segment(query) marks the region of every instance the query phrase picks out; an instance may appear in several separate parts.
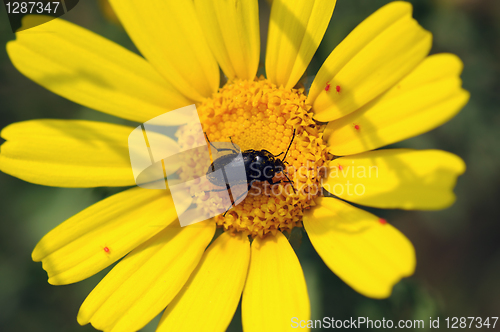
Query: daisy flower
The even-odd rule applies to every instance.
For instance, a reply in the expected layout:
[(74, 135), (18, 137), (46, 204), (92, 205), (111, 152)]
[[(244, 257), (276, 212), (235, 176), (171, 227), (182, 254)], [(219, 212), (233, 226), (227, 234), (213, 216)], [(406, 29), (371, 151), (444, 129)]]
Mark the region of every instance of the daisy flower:
[[(32, 253), (34, 261), (41, 261), (52, 285), (76, 283), (119, 261), (82, 303), (77, 321), (105, 331), (137, 331), (165, 309), (157, 331), (203, 330), (220, 332), (227, 328), (241, 299), (244, 331), (278, 331), (291, 329), (291, 319), (308, 320), (310, 316), (309, 300), (302, 268), (286, 236), (295, 228), (304, 228), (311, 242), (328, 267), (357, 292), (373, 298), (388, 298), (395, 283), (415, 270), (415, 253), (410, 241), (384, 220), (348, 203), (380, 208), (435, 210), (452, 205), (455, 180), (466, 168), (461, 158), (440, 150), (377, 149), (433, 129), (453, 117), (468, 102), (469, 94), (461, 88), (462, 62), (452, 54), (429, 55), (432, 36), (413, 19), (411, 4), (397, 1), (384, 6), (359, 25), (334, 49), (317, 74), (308, 92), (298, 85), (329, 24), (336, 2), (332, 0), (275, 0), (272, 5), (265, 59), (265, 76), (256, 77), (260, 55), (258, 0), (175, 1), (171, 0), (110, 0), (114, 10), (143, 57), (89, 31), (59, 19), (18, 34), (6, 47), (13, 64), (21, 73), (58, 95), (90, 108), (140, 123), (183, 106), (196, 104), (204, 130), (211, 141), (229, 141), (229, 136), (243, 149), (268, 150), (276, 156), (291, 146), (285, 160), (288, 168), (275, 179), (288, 175), (291, 183), (254, 183), (247, 197), (226, 214), (183, 228), (175, 220), (188, 206), (174, 208), (169, 190), (151, 190), (135, 187), (106, 198), (70, 218), (43, 237)], [(134, 127), (84, 120), (33, 120), (9, 125), (0, 134), (7, 141), (1, 146), (0, 171), (36, 184), (64, 187), (135, 186), (126, 142)], [(195, 144), (188, 127), (181, 127), (171, 145), (188, 146)], [(180, 177), (188, 176), (191, 169), (204, 166), (191, 159), (190, 164), (177, 170)], [(202, 206), (204, 197), (194, 197), (194, 202)], [(225, 77), (222, 87), (219, 66)]]

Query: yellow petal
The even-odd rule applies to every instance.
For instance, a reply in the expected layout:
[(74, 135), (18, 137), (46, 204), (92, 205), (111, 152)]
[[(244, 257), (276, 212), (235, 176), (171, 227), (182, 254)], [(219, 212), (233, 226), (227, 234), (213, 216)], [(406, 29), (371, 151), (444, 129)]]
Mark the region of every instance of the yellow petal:
[(330, 171), (323, 183), (323, 188), (340, 198), (359, 204), (380, 208), (391, 208), (433, 210), (447, 208), (456, 200), (453, 191), (457, 176), (465, 172), (465, 164), (459, 157), (445, 151), (433, 150), (388, 149), (363, 153), (349, 157), (344, 157), (336, 159), (330, 163)]
[(400, 279), (413, 274), (416, 263), (414, 248), (408, 239), (396, 229), (374, 215), (333, 198), (322, 197), (315, 201), (319, 204), (304, 215), (304, 226), (315, 249), (329, 268), (346, 283), (359, 293), (372, 298), (386, 298), (391, 294), (392, 288)]
[(326, 130), (328, 138), (329, 151), (335, 155), (350, 155), (374, 149), (424, 133), (444, 123), (454, 116), (467, 102), (469, 98), (469, 93), (461, 88), (461, 81), (459, 77), (462, 69), (462, 64), (459, 58), (450, 54), (439, 54), (427, 58), (411, 73), (389, 91), (363, 107), (363, 108), (340, 119), (329, 123)]
[[(15, 67), (26, 76), (51, 91), (77, 103), (96, 110), (133, 121), (143, 122), (166, 112), (193, 103), (175, 90), (174, 86), (164, 80), (146, 60), (120, 46), (85, 29), (61, 19), (56, 19), (47, 23), (16, 34), (17, 40), (7, 43), (7, 51)], [(35, 19), (27, 15), (26, 20)]]
[(96, 286), (83, 303), (78, 314), (78, 322), (82, 325), (90, 323), (97, 329), (105, 331), (138, 331), (163, 310), (181, 289), (200, 260), (215, 231), (215, 225), (211, 220), (184, 227), (173, 224), (151, 239), (133, 251), (113, 268), (103, 280)]
[(412, 8), (410, 3), (397, 1), (389, 4), (380, 9), (364, 21), (349, 34), (329, 56), (319, 71), (311, 87), (307, 101), (312, 104), (316, 120), (325, 122), (334, 120), (346, 115), (358, 109), (390, 88), (416, 67), (428, 53), (431, 47), (432, 38), (431, 34), (423, 29), (412, 17)]
[(219, 69), (207, 43), (195, 12), (193, 1), (161, 0), (149, 0), (146, 5), (144, 0), (110, 0), (111, 5), (131, 38), (139, 50), (157, 70), (160, 74), (188, 98), (199, 101), (215, 92), (219, 85)]
[(259, 64), (260, 54), (259, 13), (257, 0), (219, 0), (215, 1), (211, 0), (196, 0), (195, 5), (199, 20), (211, 49), (217, 60), (220, 66), (230, 80), (236, 77), (244, 79), (251, 79), (255, 78)]
[(225, 232), (214, 241), (202, 258), (200, 263), (182, 290), (170, 304), (165, 311), (156, 332), (167, 331), (225, 331), (230, 323), (239, 302), (246, 278), (250, 257), (250, 246), (248, 237), (240, 234), (233, 236)]
[(300, 320), (310, 320), (310, 312), (309, 299), (302, 269), (296, 256), (288, 241), (282, 233), (278, 232), (275, 236), (268, 236), (264, 239), (258, 238), (254, 239), (251, 248), (251, 255), (250, 266), (242, 301), (242, 316), (243, 328), (245, 332), (260, 331), (292, 331), (292, 320), (295, 316)]
[(266, 64), (266, 73), (269, 80), (278, 85), (282, 85), (286, 88), (293, 88), (303, 74), (317, 49), (327, 28), (337, 0), (299, 0), (295, 1), (275, 0), (272, 5), (267, 44)]
[(191, 202), (187, 201), (185, 205), (177, 205), (175, 208), (169, 192), (165, 190), (153, 190), (138, 188), (134, 188), (114, 195), (91, 206), (62, 223), (42, 238), (35, 248), (32, 254), (33, 261), (43, 261), (43, 268), (47, 271), (49, 278), (49, 283), (57, 285), (73, 283), (88, 278), (113, 263), (172, 223), (177, 223), (177, 213), (182, 213)]
[[(0, 155), (0, 170), (6, 173), (32, 183), (51, 186), (68, 187), (124, 186), (135, 185), (133, 174), (130, 163), (128, 145), (128, 136), (133, 131), (132, 127), (99, 122), (79, 120), (32, 120), (12, 124), (3, 129), (0, 135), (7, 141), (1, 146)], [(168, 146), (173, 151), (177, 151), (178, 147), (174, 140), (161, 136), (170, 142)], [(169, 168), (168, 174), (176, 170)], [(137, 153), (147, 154), (147, 151)], [(160, 134), (148, 133), (155, 136)]]

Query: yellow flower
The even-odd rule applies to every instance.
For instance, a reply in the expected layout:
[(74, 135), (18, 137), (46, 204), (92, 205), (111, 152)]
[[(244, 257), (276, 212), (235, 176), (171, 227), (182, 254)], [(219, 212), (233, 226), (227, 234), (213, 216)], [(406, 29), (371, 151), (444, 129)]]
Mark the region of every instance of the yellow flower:
[[(271, 186), (256, 182), (250, 192), (277, 188), (281, 191), (249, 196), (225, 216), (181, 228), (169, 191), (131, 188), (96, 203), (55, 228), (40, 241), (33, 252), (33, 260), (42, 262), (52, 285), (75, 283), (91, 276), (122, 258), (89, 295), (78, 313), (78, 322), (106, 331), (136, 331), (166, 308), (157, 330), (226, 330), (242, 296), (242, 319), (244, 331), (277, 331), (291, 329), (292, 318), (310, 319), (309, 299), (301, 266), (285, 235), (294, 227), (304, 227), (315, 249), (332, 271), (358, 292), (373, 298), (388, 298), (395, 283), (414, 272), (416, 255), (410, 242), (388, 222), (343, 201), (379, 208), (442, 209), (454, 203), (453, 184), (466, 167), (460, 158), (444, 151), (399, 149), (373, 150), (428, 131), (451, 119), (466, 103), (470, 95), (461, 88), (462, 62), (452, 54), (429, 55), (432, 36), (413, 20), (411, 4), (403, 2), (389, 3), (360, 24), (330, 55), (317, 74), (308, 93), (297, 85), (324, 35), (335, 6), (335, 0), (273, 1), (265, 60), (266, 78), (256, 78), (260, 53), (258, 0), (177, 1), (169, 0), (111, 0), (111, 4), (143, 58), (91, 32), (59, 19), (18, 34), (16, 40), (6, 45), (10, 58), (20, 72), (53, 92), (92, 109), (141, 123), (166, 112), (196, 102), (206, 134), (214, 141), (228, 141), (229, 135), (244, 149), (266, 149), (277, 155), (285, 150), (297, 131), (286, 159), (294, 191), (289, 182)], [(65, 187), (134, 186), (127, 147), (131, 127), (91, 121), (67, 120), (35, 120), (8, 125), (0, 134), (7, 142), (1, 146), (0, 170), (35, 184)], [(177, 134), (180, 146), (192, 144), (184, 126)], [(219, 65), (229, 80), (220, 90)], [(319, 197), (318, 185), (338, 197)], [(190, 171), (187, 166), (178, 170), (181, 177)], [(213, 241), (216, 226), (224, 231)]]

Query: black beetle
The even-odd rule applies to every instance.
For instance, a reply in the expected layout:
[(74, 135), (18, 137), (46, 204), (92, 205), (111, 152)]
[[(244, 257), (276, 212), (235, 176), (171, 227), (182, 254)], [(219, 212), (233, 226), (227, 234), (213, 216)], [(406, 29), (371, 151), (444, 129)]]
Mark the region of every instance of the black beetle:
[[(242, 152), (243, 162), (245, 169), (246, 179), (237, 179), (230, 184), (235, 185), (248, 183), (247, 192), (251, 187), (254, 181), (266, 181), (271, 185), (282, 183), (284, 181), (273, 182), (274, 176), (282, 171), (287, 180), (286, 183), (290, 183), (295, 193), (296, 192), (292, 182), (284, 172), (286, 160), (284, 161), (295, 137), (295, 129), (292, 138), (284, 156), (281, 160), (277, 158), (282, 154), (274, 155), (270, 152), (264, 149), (259, 151), (251, 149)], [(212, 190), (207, 192), (213, 192), (230, 190), (227, 174), (231, 174), (231, 167), (227, 166), (235, 159), (239, 151), (229, 137), (233, 145), (234, 149), (218, 149), (211, 143), (205, 132), (206, 139), (209, 143), (217, 152), (224, 151), (231, 151), (231, 153), (222, 156), (216, 159), (209, 167), (206, 175), (208, 180), (213, 184), (219, 186), (226, 186), (226, 189)], [(218, 176), (214, 172), (219, 169), (223, 170), (223, 177)], [(242, 196), (233, 200), (230, 209)]]

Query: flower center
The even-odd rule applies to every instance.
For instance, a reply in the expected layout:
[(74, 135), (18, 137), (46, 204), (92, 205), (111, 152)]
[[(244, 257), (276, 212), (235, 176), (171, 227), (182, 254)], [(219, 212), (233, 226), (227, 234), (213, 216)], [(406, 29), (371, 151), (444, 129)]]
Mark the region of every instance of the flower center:
[[(225, 210), (222, 205), (218, 215), (214, 218), (218, 226), (229, 232), (244, 232), (249, 235), (262, 237), (270, 233), (290, 231), (295, 227), (302, 227), (303, 211), (314, 205), (313, 199), (321, 194), (321, 178), (324, 172), (323, 166), (327, 158), (326, 146), (323, 141), (322, 129), (312, 118), (311, 106), (305, 103), (306, 97), (302, 90), (278, 88), (265, 78), (252, 80), (234, 80), (229, 82), (210, 98), (197, 106), (203, 129), (211, 142), (229, 142), (231, 137), (232, 141), (240, 147), (242, 152), (251, 149), (258, 151), (267, 150), (279, 159), (283, 158), (289, 145), (291, 146), (284, 160), (286, 169), (282, 172), (277, 172), (271, 184), (265, 181), (254, 181), (245, 199), (233, 207), (224, 215)], [(181, 128), (177, 133), (180, 146), (187, 147), (195, 144), (189, 130)], [(222, 200), (216, 193), (195, 195), (195, 202), (199, 207), (207, 206), (206, 200)], [(189, 177), (192, 167), (204, 167), (207, 171), (209, 165), (197, 165), (195, 159), (190, 165), (180, 169), (180, 178)], [(214, 188), (207, 182), (200, 184), (200, 188)]]

